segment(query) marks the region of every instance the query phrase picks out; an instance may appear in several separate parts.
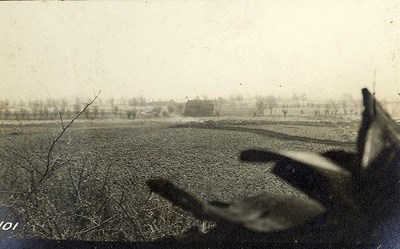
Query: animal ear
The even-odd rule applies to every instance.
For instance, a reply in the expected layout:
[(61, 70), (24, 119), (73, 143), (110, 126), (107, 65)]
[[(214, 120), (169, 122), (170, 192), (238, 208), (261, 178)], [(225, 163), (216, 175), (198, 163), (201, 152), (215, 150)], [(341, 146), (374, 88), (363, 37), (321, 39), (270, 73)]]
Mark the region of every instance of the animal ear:
[[(366, 89), (362, 89), (364, 108), (361, 127), (359, 131), (357, 145), (358, 149), (357, 154), (358, 154), (357, 163), (359, 172), (367, 171), (378, 158), (382, 152), (391, 147), (400, 145), (400, 126), (393, 120), (389, 116), (382, 107), (375, 99), (373, 95)], [(384, 171), (388, 169), (380, 168)]]
[(340, 175), (348, 175), (350, 174), (347, 170), (340, 167), (333, 161), (327, 157), (322, 156), (318, 154), (314, 153), (305, 152), (287, 151), (261, 150), (251, 149), (250, 150), (246, 150), (241, 153), (240, 158), (241, 161), (250, 162), (261, 162), (280, 161), (284, 160), (290, 162), (298, 163), (307, 165), (311, 168), (325, 176), (331, 175), (333, 173)]
[[(358, 194), (362, 200), (365, 207), (371, 217), (383, 216), (384, 217), (396, 210), (400, 196), (399, 184), (400, 180), (400, 125), (392, 119), (390, 117), (367, 89), (362, 90), (364, 105), (363, 118), (359, 133), (357, 144), (358, 148), (356, 165), (359, 173), (355, 175), (359, 185)], [(385, 219), (381, 218), (375, 218), (377, 221)]]
[(345, 189), (351, 178), (351, 173), (343, 167), (341, 167), (328, 157), (325, 157), (318, 154), (305, 152), (285, 151), (246, 150), (240, 156), (241, 161), (266, 162), (272, 161), (276, 162), (273, 173), (319, 202), (328, 208), (333, 206), (335, 201), (341, 197)]

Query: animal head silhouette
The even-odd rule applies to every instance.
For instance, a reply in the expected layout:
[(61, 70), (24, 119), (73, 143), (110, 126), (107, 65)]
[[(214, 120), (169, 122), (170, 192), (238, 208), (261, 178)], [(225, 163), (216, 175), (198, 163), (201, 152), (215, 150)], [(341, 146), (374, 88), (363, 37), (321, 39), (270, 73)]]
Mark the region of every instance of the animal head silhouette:
[(248, 162), (275, 162), (273, 173), (310, 197), (306, 200), (295, 197), (270, 193), (250, 197), (232, 204), (223, 203), (218, 201), (204, 202), (198, 200), (189, 193), (177, 187), (166, 179), (153, 179), (146, 181), (150, 189), (185, 210), (190, 212), (198, 219), (215, 221), (217, 225), (209, 232), (204, 234), (193, 229), (186, 234), (172, 239), (179, 240), (208, 241), (212, 240), (225, 241), (304, 242), (400, 242), (400, 237), (396, 233), (400, 228), (400, 215), (398, 207), (400, 203), (400, 126), (384, 110), (367, 89), (362, 89), (364, 109), (357, 142), (357, 151), (353, 153), (337, 150), (330, 151), (320, 154), (305, 152), (262, 150), (247, 150), (242, 152), (239, 159)]

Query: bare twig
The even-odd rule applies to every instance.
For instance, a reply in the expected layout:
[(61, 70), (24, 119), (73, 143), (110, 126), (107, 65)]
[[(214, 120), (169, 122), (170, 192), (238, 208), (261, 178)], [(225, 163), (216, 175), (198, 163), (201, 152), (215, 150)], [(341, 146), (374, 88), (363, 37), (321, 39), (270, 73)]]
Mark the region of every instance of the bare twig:
[(105, 224), (119, 216), (122, 213), (119, 213), (103, 221), (97, 225), (93, 227), (87, 229), (73, 235), (77, 235), (79, 236), (92, 231), (97, 229)]
[[(48, 222), (51, 221), (53, 225), (58, 236), (58, 238), (63, 239), (65, 239), (65, 237), (63, 233), (62, 234), (61, 230), (59, 226), (59, 223), (55, 220), (53, 216), (47, 214), (42, 208), (38, 208), (38, 210), (43, 216), (47, 217), (47, 220)], [(48, 204), (50, 204), (54, 208), (53, 204), (48, 201), (48, 199), (46, 199)]]
[[(47, 161), (46, 163), (44, 175), (39, 179), (35, 187), (37, 188), (33, 189), (32, 189), (28, 195), (29, 196), (38, 188), (41, 183), (53, 173), (57, 164), (57, 161), (51, 163), (52, 155), (52, 153), (57, 144), (68, 128), (73, 124), (76, 119), (84, 113), (89, 106), (95, 102), (99, 95), (100, 95), (101, 91), (99, 91), (97, 95), (88, 103), (85, 106), (66, 126), (62, 125), (63, 127), (62, 131), (58, 134), (58, 135), (52, 142), (48, 151), (47, 156)], [(60, 115), (62, 119), (62, 115), (60, 114)]]
[(143, 209), (143, 211), (149, 212), (150, 211), (159, 210), (157, 209), (167, 208), (171, 206), (168, 204), (166, 205), (160, 206), (148, 209)]
[[(48, 152), (47, 157), (47, 166), (48, 168), (50, 164), (51, 154), (56, 144), (65, 132), (73, 123), (79, 116), (83, 114), (88, 107), (96, 100), (101, 92), (100, 90), (99, 92), (92, 101), (87, 104), (67, 125), (68, 126), (63, 127), (63, 129), (57, 137), (53, 141)], [(47, 167), (46, 172), (46, 174), (49, 170)]]
[(146, 241), (146, 238), (143, 233), (141, 227), (138, 223), (137, 219), (131, 216), (131, 215), (126, 209), (123, 204), (116, 200), (115, 197), (111, 196), (112, 200), (113, 199), (126, 215), (129, 219), (135, 226), (136, 227), (140, 237), (144, 240), (142, 241)]

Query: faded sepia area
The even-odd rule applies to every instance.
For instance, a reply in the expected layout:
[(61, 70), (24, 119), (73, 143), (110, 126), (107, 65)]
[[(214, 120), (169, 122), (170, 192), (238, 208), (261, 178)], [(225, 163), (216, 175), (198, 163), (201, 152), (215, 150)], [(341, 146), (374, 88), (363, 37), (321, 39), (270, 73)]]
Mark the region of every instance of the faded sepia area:
[(39, 2), (0, 2), (0, 223), (0, 238), (31, 238), (114, 241), (151, 241), (182, 233), (197, 225), (204, 234), (215, 225), (211, 222), (201, 221), (148, 190), (145, 182), (149, 179), (163, 176), (202, 199), (230, 202), (267, 191), (306, 198), (303, 194), (270, 173), (271, 163), (259, 167), (240, 162), (238, 158), (240, 151), (251, 148), (321, 152), (332, 149), (354, 152), (362, 111), (361, 88), (369, 88), (394, 120), (400, 120), (400, 5), (397, 1), (207, 1)]

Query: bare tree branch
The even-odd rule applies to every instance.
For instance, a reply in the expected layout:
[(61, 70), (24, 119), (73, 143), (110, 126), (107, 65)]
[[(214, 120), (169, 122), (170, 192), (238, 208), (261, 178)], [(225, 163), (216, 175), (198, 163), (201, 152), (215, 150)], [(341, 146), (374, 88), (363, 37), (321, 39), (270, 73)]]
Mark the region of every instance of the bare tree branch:
[(28, 195), (29, 196), (34, 192), (45, 179), (51, 175), (51, 174), (55, 169), (57, 162), (51, 163), (52, 153), (57, 144), (66, 131), (74, 122), (78, 117), (82, 115), (89, 106), (95, 102), (99, 95), (100, 95), (101, 91), (99, 91), (97, 95), (88, 103), (85, 106), (65, 127), (63, 124), (63, 128), (62, 130), (58, 135), (52, 142), (48, 151), (47, 156), (47, 162), (45, 168), (44, 176), (40, 178), (36, 185), (36, 188), (31, 191)]

